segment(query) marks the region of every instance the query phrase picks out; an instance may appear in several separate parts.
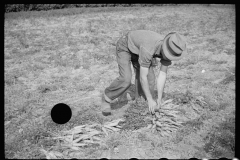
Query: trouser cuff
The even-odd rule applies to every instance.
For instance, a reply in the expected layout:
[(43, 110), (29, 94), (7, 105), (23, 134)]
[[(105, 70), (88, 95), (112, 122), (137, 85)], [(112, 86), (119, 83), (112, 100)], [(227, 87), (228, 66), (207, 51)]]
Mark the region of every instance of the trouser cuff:
[(111, 103), (113, 101), (108, 97), (106, 95), (104, 91), (103, 93), (105, 101), (108, 101), (106, 102)]

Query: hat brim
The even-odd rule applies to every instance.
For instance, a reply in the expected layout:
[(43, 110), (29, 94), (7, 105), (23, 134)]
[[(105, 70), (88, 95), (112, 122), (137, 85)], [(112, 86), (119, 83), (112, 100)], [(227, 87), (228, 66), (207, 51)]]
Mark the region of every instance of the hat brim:
[(170, 37), (172, 34), (171, 34), (166, 37), (165, 38), (163, 42), (162, 49), (163, 47), (163, 53), (169, 60), (173, 61), (177, 61), (181, 59), (186, 55), (187, 51), (188, 50), (184, 50), (180, 56), (174, 56), (169, 50), (167, 46), (167, 41)]

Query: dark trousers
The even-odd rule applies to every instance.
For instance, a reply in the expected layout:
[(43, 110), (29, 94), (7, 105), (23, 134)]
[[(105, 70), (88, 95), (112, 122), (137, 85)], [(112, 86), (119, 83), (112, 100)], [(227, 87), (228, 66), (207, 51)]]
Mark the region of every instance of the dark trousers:
[[(131, 83), (132, 74), (131, 65), (132, 63), (135, 73), (135, 97), (142, 96), (146, 99), (144, 92), (141, 86), (140, 79), (140, 66), (138, 60), (139, 56), (138, 55), (133, 53), (128, 49), (127, 44), (127, 34), (119, 39), (116, 45), (116, 57), (119, 69), (119, 77), (114, 80), (110, 85), (110, 86), (106, 88), (104, 92), (105, 100), (109, 102), (119, 97), (120, 96), (130, 87)], [(152, 67), (150, 67), (149, 72), (147, 77), (148, 79), (151, 94), (152, 94), (153, 97), (154, 91), (155, 77), (154, 72)]]

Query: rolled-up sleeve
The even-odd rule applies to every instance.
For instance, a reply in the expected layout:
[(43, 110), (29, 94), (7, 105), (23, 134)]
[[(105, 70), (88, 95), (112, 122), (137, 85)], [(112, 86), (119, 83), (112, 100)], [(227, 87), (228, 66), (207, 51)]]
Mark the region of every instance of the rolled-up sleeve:
[(162, 65), (167, 66), (171, 65), (173, 63), (171, 61), (163, 59), (161, 59), (160, 62)]
[(139, 58), (139, 62), (140, 66), (144, 67), (149, 68), (152, 62), (152, 56), (147, 49), (146, 49), (142, 46), (140, 46)]
[(158, 66), (158, 62), (155, 57), (154, 59), (153, 57), (152, 61), (151, 66), (155, 67)]

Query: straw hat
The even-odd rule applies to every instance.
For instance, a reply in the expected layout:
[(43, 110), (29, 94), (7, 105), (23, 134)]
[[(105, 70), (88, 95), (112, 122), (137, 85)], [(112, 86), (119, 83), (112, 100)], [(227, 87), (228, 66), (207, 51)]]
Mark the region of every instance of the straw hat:
[(181, 59), (187, 52), (186, 43), (184, 39), (184, 37), (179, 34), (175, 32), (171, 32), (164, 38), (163, 45), (162, 44), (163, 53), (169, 60), (173, 61), (177, 61)]

